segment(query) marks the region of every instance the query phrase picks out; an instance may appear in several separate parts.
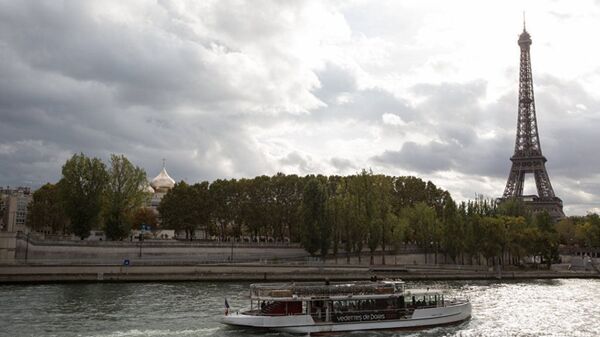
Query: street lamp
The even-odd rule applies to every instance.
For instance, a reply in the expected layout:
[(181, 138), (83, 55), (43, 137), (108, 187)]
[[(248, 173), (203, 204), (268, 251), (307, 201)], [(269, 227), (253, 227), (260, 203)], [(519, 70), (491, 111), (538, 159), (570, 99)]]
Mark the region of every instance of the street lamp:
[(230, 262), (233, 263), (233, 252), (235, 239), (235, 235), (233, 238), (232, 236), (231, 245)]
[(26, 253), (25, 260), (27, 263), (28, 259), (28, 250), (29, 242), (30, 232), (27, 232), (26, 237)]
[(149, 226), (144, 223), (142, 223), (140, 227), (139, 242), (140, 242), (139, 257), (142, 258), (142, 251), (143, 239), (143, 235)]

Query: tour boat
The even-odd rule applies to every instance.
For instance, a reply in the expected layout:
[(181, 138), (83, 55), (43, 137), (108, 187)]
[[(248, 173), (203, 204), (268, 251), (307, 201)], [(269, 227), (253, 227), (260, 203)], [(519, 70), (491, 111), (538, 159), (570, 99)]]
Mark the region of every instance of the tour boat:
[(443, 293), (427, 289), (417, 290), (405, 289), (404, 281), (367, 281), (340, 283), (320, 282), (251, 284), (250, 289), (250, 307), (247, 311), (233, 312), (225, 298), (225, 314), (220, 321), (225, 324), (236, 326), (267, 329), (292, 333), (313, 334), (348, 331), (387, 329), (414, 329), (460, 323), (469, 319), (471, 315), (471, 305), (468, 299), (446, 299)]

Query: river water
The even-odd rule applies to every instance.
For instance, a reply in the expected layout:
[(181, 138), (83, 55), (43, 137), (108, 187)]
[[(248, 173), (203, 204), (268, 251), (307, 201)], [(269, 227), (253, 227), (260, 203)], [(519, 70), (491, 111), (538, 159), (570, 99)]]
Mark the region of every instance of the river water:
[[(292, 336), (283, 333), (251, 331), (223, 326), (216, 320), (222, 313), (226, 296), (233, 310), (247, 306), (248, 283), (191, 283), (114, 283), (82, 284), (8, 285), (0, 286), (0, 337), (49, 336), (137, 337), (240, 336)], [(346, 334), (353, 337), (372, 336), (430, 336), (600, 336), (600, 280), (533, 280), (522, 282), (497, 282), (475, 281), (447, 282), (421, 282), (413, 285), (420, 287), (442, 288), (449, 294), (469, 297), (473, 305), (473, 315), (471, 320), (457, 326), (405, 332), (357, 332)]]

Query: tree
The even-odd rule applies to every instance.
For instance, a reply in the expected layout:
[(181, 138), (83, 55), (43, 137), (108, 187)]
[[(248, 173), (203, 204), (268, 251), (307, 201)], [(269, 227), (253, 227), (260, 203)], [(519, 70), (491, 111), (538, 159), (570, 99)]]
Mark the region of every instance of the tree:
[(225, 240), (227, 228), (228, 225), (234, 223), (236, 211), (235, 206), (235, 195), (234, 191), (236, 182), (235, 180), (225, 180), (219, 179), (210, 184), (209, 189), (210, 197), (213, 202), (212, 218), (218, 228), (220, 239)]
[(427, 263), (431, 245), (433, 244), (436, 219), (436, 215), (435, 210), (424, 202), (419, 202), (413, 207), (407, 208), (403, 215), (407, 218), (412, 238), (424, 249), (425, 257), (425, 263)]
[(191, 185), (191, 194), (190, 196), (192, 205), (189, 209), (191, 212), (194, 219), (193, 222), (196, 228), (198, 228), (204, 231), (206, 236), (208, 236), (210, 228), (209, 227), (214, 203), (212, 201), (210, 197), (209, 187), (209, 183), (205, 181)]
[(304, 188), (301, 210), (302, 208), (303, 230), (302, 243), (307, 252), (314, 256), (318, 249), (323, 259), (324, 259), (329, 249), (331, 237), (331, 228), (326, 220), (326, 205), (327, 195), (323, 184), (317, 178), (311, 177)]
[(481, 235), (480, 240), (482, 241), (481, 252), (486, 259), (488, 266), (490, 263), (495, 266), (495, 261), (497, 257), (501, 256), (502, 250), (506, 243), (506, 230), (502, 219), (491, 217), (483, 217), (481, 220)]
[(303, 188), (302, 180), (296, 175), (286, 175), (279, 173), (271, 178), (271, 183), (273, 203), (272, 212), (273, 219), (272, 224), (275, 226), (274, 231), (274, 235), (279, 237), (283, 240), (286, 237), (293, 241), (297, 235), (297, 229), (299, 226), (299, 221), (298, 210), (301, 204)]
[(272, 227), (273, 218), (271, 216), (273, 209), (273, 202), (270, 177), (262, 175), (250, 180), (245, 181), (243, 188), (243, 195), (242, 210), (244, 214), (247, 228), (254, 238), (258, 241), (260, 236), (266, 234)]
[(398, 177), (394, 178), (393, 200), (393, 204), (396, 214), (399, 214), (404, 208), (413, 206), (419, 202), (425, 202), (427, 198), (426, 195), (426, 190), (427, 184), (419, 178), (409, 176), (405, 177)]
[(448, 255), (453, 262), (456, 263), (458, 255), (465, 251), (465, 229), (460, 219), (456, 204), (450, 197), (445, 201), (442, 216), (442, 226), (441, 231), (442, 233), (440, 241), (442, 248), (446, 255)]
[(380, 226), (379, 232), (380, 232), (381, 258), (381, 262), (384, 266), (386, 264), (385, 257), (387, 245), (391, 239), (391, 235), (393, 234), (392, 227), (397, 219), (393, 215), (393, 207), (391, 201), (393, 186), (393, 181), (391, 177), (379, 175), (372, 176), (373, 183), (372, 185), (374, 189), (372, 206), (373, 210), (374, 221), (378, 222)]
[(383, 234), (388, 237), (388, 242), (392, 247), (394, 252), (397, 253), (400, 249), (406, 238), (406, 234), (408, 227), (408, 223), (406, 219), (407, 218), (399, 217), (392, 212), (389, 212), (386, 217), (385, 221), (386, 221), (387, 234)]
[(209, 183), (205, 182), (198, 183), (191, 186), (182, 181), (174, 186), (163, 198), (157, 209), (161, 215), (162, 225), (166, 228), (178, 231), (185, 231), (186, 235), (186, 239), (192, 240), (197, 229), (207, 230), (211, 217), (212, 204), (210, 200)]
[(559, 239), (554, 226), (554, 222), (548, 212), (544, 211), (535, 215), (535, 222), (536, 226), (539, 230), (540, 234), (538, 250), (538, 254), (540, 255), (542, 262), (546, 263), (548, 269), (550, 269), (551, 264), (559, 258), (558, 251), (558, 245)]
[(504, 200), (499, 203), (498, 208), (498, 213), (502, 215), (517, 217), (521, 216), (524, 217), (528, 215), (524, 202), (519, 198), (514, 197), (510, 198)]
[(83, 240), (88, 236), (92, 227), (97, 224), (102, 207), (102, 197), (108, 178), (105, 166), (100, 159), (87, 157), (82, 153), (73, 155), (62, 167), (62, 178), (59, 184), (61, 197), (64, 201), (65, 211), (71, 222), (71, 231)]
[(385, 223), (382, 219), (378, 218), (372, 220), (368, 222), (368, 228), (367, 245), (370, 251), (370, 265), (374, 264), (374, 251), (378, 248), (380, 243), (382, 239), (382, 230), (385, 225)]
[(146, 193), (147, 181), (145, 171), (141, 168), (135, 166), (123, 155), (117, 155), (113, 154), (111, 157), (111, 165), (108, 171), (108, 181), (105, 190), (104, 207), (105, 229), (107, 238), (111, 240), (120, 240), (129, 235), (131, 228), (131, 216), (134, 211), (143, 205), (147, 197)]
[(571, 218), (564, 218), (555, 224), (555, 229), (557, 233), (559, 238), (559, 242), (566, 245), (573, 245), (576, 241), (576, 226), (574, 222)]
[(590, 231), (589, 229), (588, 234), (590, 237), (590, 246), (595, 248), (600, 247), (600, 217), (599, 215), (595, 213), (591, 213), (586, 216), (586, 223), (590, 223), (589, 224)]
[[(339, 226), (340, 238), (344, 244), (344, 249), (346, 253), (346, 262), (350, 264), (350, 255), (355, 246), (355, 233), (360, 225), (358, 221), (357, 208), (357, 199), (350, 191), (349, 182), (350, 178), (346, 176), (338, 185), (338, 191), (336, 197), (336, 202), (339, 214)], [(358, 239), (362, 240), (362, 236)]]
[(186, 235), (186, 239), (192, 239), (196, 227), (196, 220), (192, 212), (190, 211), (193, 206), (194, 202), (192, 195), (191, 188), (188, 184), (183, 181), (175, 184), (173, 188), (163, 197), (158, 207), (158, 211), (161, 217), (162, 224), (165, 228), (177, 231), (185, 231)]
[(134, 209), (131, 219), (132, 229), (136, 229), (139, 230), (143, 224), (150, 226), (151, 230), (154, 231), (158, 229), (158, 220), (156, 212), (153, 209), (145, 207), (141, 207), (135, 210)]
[(36, 231), (43, 230), (47, 228), (54, 234), (59, 232), (64, 235), (67, 229), (68, 219), (64, 211), (64, 206), (60, 194), (59, 187), (55, 184), (47, 183), (33, 193), (33, 200), (28, 206), (28, 217), (27, 224), (31, 229)]

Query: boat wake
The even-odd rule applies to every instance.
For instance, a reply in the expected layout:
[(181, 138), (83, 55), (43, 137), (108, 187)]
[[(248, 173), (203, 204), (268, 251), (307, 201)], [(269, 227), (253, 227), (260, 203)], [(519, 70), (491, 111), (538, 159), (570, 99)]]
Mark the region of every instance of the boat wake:
[(213, 333), (218, 331), (220, 327), (210, 327), (212, 328), (189, 329), (182, 330), (164, 329), (149, 329), (147, 330), (133, 329), (126, 331), (115, 331), (108, 334), (99, 334), (87, 335), (90, 337), (176, 337), (184, 337), (209, 336), (213, 335)]

